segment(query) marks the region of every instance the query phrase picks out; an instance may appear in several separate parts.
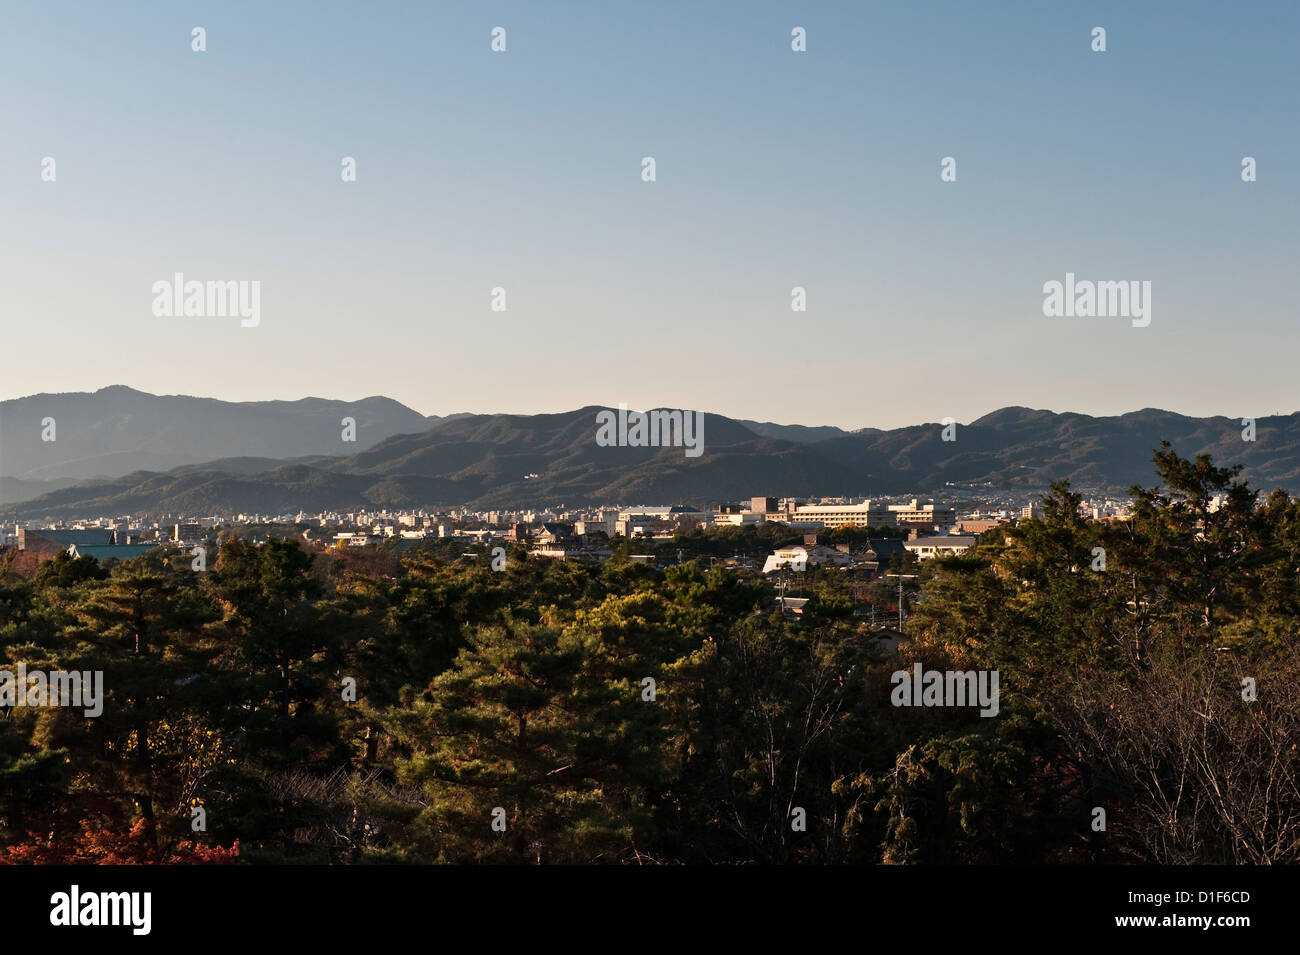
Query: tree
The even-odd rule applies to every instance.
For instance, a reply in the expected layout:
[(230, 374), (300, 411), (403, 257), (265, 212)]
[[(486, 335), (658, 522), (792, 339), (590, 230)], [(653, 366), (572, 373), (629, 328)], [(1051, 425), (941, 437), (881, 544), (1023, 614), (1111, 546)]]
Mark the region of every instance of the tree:
[(205, 584), (225, 611), (225, 623), (235, 636), (238, 660), (258, 676), (249, 687), (255, 717), (267, 703), (274, 707), (275, 721), (281, 732), (287, 732), (297, 704), (303, 704), (309, 713), (323, 697), (321, 655), (335, 644), (334, 636), (321, 623), (316, 599), (321, 595), (321, 585), (311, 572), (313, 556), (303, 551), (296, 541), (272, 538), (259, 546), (235, 538), (222, 547), (212, 570), (206, 575)]
[[(1193, 615), (1208, 643), (1213, 641), (1223, 614), (1238, 611), (1251, 596), (1251, 575), (1260, 554), (1256, 547), (1254, 506), (1258, 494), (1236, 478), (1242, 467), (1218, 468), (1208, 455), (1199, 455), (1194, 462), (1179, 457), (1166, 440), (1153, 457), (1163, 486), (1130, 489), (1134, 499), (1133, 528), (1137, 536), (1121, 552), (1121, 559), (1139, 557), (1151, 572), (1142, 596), (1156, 605), (1159, 612), (1181, 617)], [(1131, 545), (1136, 541), (1145, 549), (1135, 552)]]

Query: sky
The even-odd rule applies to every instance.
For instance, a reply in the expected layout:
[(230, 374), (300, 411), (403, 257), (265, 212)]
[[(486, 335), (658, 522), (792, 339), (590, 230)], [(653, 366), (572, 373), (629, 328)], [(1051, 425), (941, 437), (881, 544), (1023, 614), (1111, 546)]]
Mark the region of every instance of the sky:
[[(1296, 411), (1297, 223), (1300, 219), (1300, 3), (612, 3), (62, 2), (0, 5), (0, 399), (125, 384), (144, 391), (244, 400), (389, 396), (422, 412), (556, 412), (591, 404), (686, 408), (774, 422), (886, 428), (951, 418), (964, 423), (1007, 404), (1109, 415), (1153, 406), (1192, 415), (1256, 416)], [(1070, 272), (1082, 280), (1151, 282), (1151, 324), (1137, 328), (1125, 317), (1045, 317), (1043, 285)], [(260, 282), (260, 319), (155, 315), (153, 285), (180, 272), (189, 280)], [(940, 181), (942, 158), (956, 159), (956, 181)], [(791, 310), (793, 287), (806, 288), (807, 311)], [(356, 182), (342, 181), (342, 157), (356, 159)], [(1241, 181), (1245, 156), (1256, 159), (1257, 181)], [(806, 52), (791, 50), (793, 28), (806, 30)], [(656, 181), (642, 181), (642, 158), (654, 157)], [(192, 28), (205, 29), (206, 51), (192, 50)], [(496, 26), (505, 28), (506, 51), (490, 49)], [(1092, 50), (1096, 26), (1106, 28), (1106, 52)], [(505, 288), (506, 311), (491, 310), (495, 287)], [(55, 181), (41, 181), (46, 156), (55, 159)]]

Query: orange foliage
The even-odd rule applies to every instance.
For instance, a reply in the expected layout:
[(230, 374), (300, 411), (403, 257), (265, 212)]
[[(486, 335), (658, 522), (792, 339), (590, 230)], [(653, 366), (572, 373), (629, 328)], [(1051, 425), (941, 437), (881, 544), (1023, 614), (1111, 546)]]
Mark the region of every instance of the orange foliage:
[(163, 850), (157, 844), (152, 825), (148, 820), (140, 819), (125, 833), (108, 825), (96, 825), (87, 818), (80, 822), (80, 832), (70, 838), (61, 838), (52, 833), (45, 835), (30, 832), (31, 842), (8, 847), (0, 856), (0, 865), (229, 865), (239, 863), (239, 843), (237, 839), (229, 849), (184, 841)]

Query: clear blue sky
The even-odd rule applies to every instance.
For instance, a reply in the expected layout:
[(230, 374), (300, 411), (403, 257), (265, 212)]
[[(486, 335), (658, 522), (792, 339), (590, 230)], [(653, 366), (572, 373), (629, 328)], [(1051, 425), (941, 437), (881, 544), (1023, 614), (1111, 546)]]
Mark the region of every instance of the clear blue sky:
[[(1108, 414), (1152, 406), (1193, 414), (1259, 415), (1296, 411), (1297, 229), (1300, 222), (1300, 3), (1129, 3), (71, 3), (7, 4), (0, 33), (0, 398), (113, 385), (237, 400), (388, 395), (426, 413), (562, 410), (591, 403), (683, 407), (782, 422), (887, 427), (951, 417), (963, 422), (1007, 404)], [(1042, 284), (1070, 271), (1082, 278), (1152, 281), (1153, 320), (1044, 318)], [(262, 322), (153, 316), (151, 284), (180, 271), (189, 278), (260, 280)], [(340, 182), (340, 157), (357, 158), (358, 182)], [(957, 158), (957, 183), (939, 182), (939, 160)], [(489, 311), (491, 287), (507, 288), (508, 312)], [(808, 289), (808, 312), (790, 311), (790, 288)], [(1240, 181), (1242, 156), (1258, 159), (1258, 182)], [(492, 27), (507, 28), (507, 53), (489, 51)], [(791, 27), (806, 27), (808, 52), (790, 51)], [(658, 182), (641, 182), (640, 159), (656, 157)], [(190, 51), (191, 27), (207, 29), (207, 52)], [(1092, 27), (1107, 28), (1107, 53), (1091, 52)], [(57, 182), (39, 181), (43, 156), (56, 158)]]

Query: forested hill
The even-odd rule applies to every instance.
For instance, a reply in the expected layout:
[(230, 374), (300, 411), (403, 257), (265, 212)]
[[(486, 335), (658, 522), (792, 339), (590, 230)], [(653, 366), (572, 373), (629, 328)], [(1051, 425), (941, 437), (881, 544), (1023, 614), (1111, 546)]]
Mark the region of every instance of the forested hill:
[[(388, 507), (446, 505), (498, 507), (562, 504), (691, 502), (709, 504), (761, 495), (866, 495), (943, 492), (950, 485), (1035, 490), (1065, 478), (1079, 489), (1119, 492), (1148, 479), (1152, 451), (1165, 439), (1182, 455), (1211, 454), (1216, 460), (1244, 465), (1244, 476), (1258, 487), (1300, 491), (1300, 414), (1258, 418), (1253, 441), (1244, 440), (1240, 418), (1193, 418), (1151, 408), (1111, 418), (1008, 407), (946, 432), (939, 422), (888, 430), (844, 431), (762, 425), (705, 413), (702, 454), (692, 458), (680, 447), (603, 447), (596, 440), (598, 406), (557, 414), (455, 416), (369, 444), (341, 442), (336, 407), (312, 420), (332, 454), (228, 456), (231, 445), (221, 437), (211, 442), (206, 462), (168, 469), (142, 468), (110, 479), (92, 480), (38, 494), (25, 484), (27, 501), (3, 508), (6, 519), (66, 518), (102, 514), (278, 512), (348, 508), (364, 503)], [(357, 419), (360, 434), (369, 426)]]

